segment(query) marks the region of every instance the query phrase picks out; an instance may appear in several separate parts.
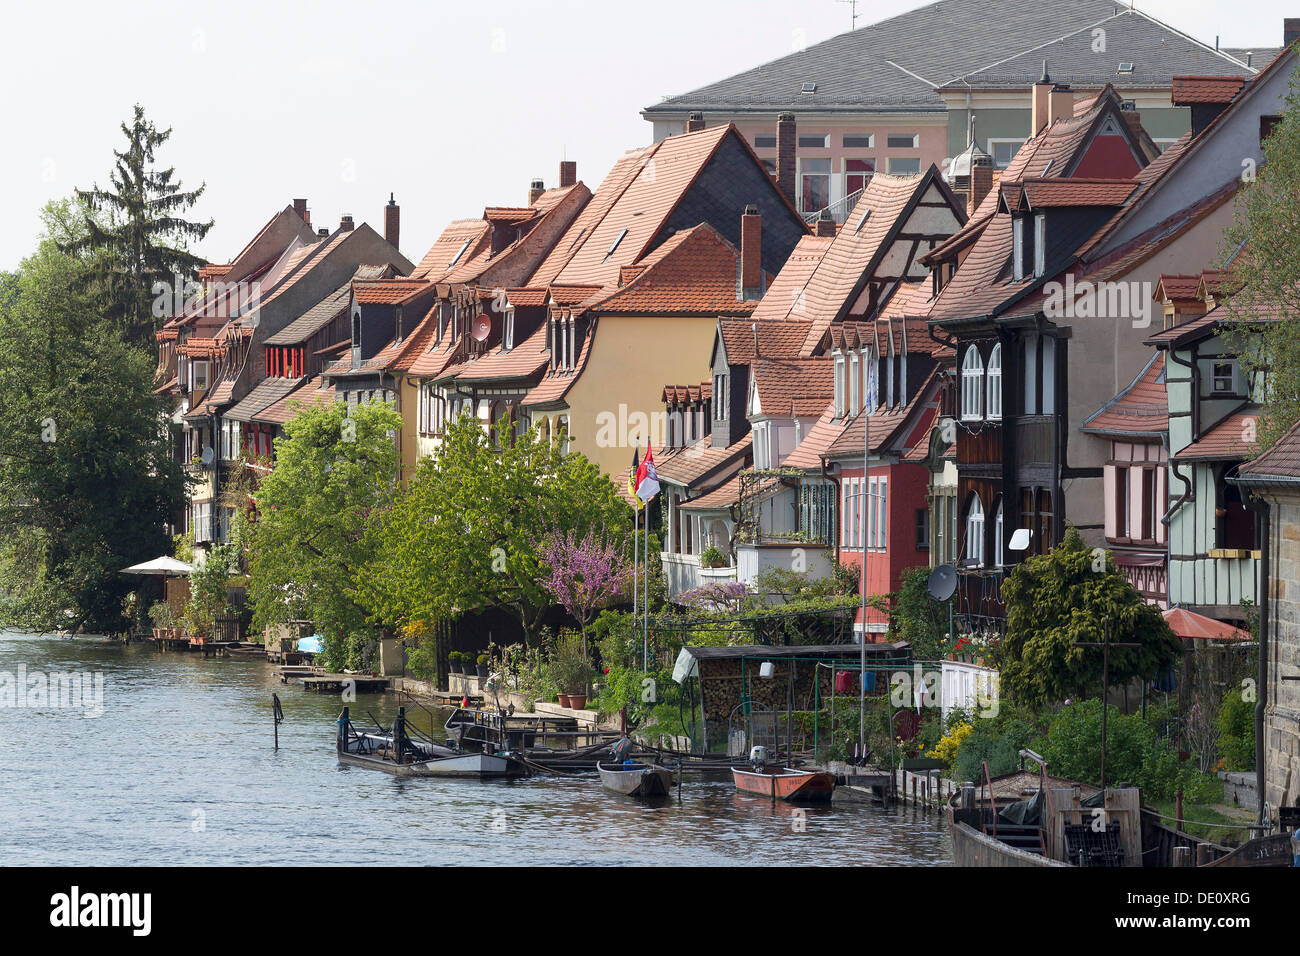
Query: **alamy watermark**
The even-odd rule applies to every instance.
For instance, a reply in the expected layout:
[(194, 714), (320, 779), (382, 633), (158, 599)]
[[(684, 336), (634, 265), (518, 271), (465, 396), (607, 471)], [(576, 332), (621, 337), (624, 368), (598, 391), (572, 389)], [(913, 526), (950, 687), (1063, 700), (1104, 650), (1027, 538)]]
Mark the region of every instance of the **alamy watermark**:
[(1154, 285), (1147, 281), (1104, 281), (1076, 280), (1072, 274), (1067, 274), (1064, 282), (1052, 281), (1044, 284), (1043, 291), (1047, 298), (1044, 307), (1044, 313), (1049, 319), (1108, 318), (1129, 320), (1134, 328), (1148, 328), (1151, 324)]
[(58, 672), (28, 671), (26, 664), (19, 664), (16, 672), (0, 671), (0, 709), (83, 710), (82, 718), (100, 718), (104, 711), (104, 676), (102, 671), (80, 671)]

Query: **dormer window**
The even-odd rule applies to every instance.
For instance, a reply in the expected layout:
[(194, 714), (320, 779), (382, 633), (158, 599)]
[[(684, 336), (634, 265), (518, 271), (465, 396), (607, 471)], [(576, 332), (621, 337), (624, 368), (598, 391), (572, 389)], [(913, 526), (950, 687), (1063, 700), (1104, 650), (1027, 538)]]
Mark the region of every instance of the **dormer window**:
[(892, 346), (886, 364), (887, 390), (887, 407), (892, 408), (896, 405), (895, 394), (895, 364), (896, 358), (893, 353)]
[(515, 310), (512, 308), (506, 311), (503, 337), (504, 349), (509, 350), (514, 347), (515, 319)]
[(967, 348), (962, 365), (962, 401), (961, 416), (964, 421), (980, 421), (983, 417), (982, 401), (984, 389), (984, 367), (978, 348), (973, 344)]
[(1046, 253), (1045, 230), (1045, 214), (1040, 213), (1035, 216), (1034, 223), (1034, 269), (1033, 274), (1036, 278), (1044, 275), (1046, 264), (1045, 259)]
[(845, 418), (846, 408), (846, 387), (845, 376), (846, 372), (845, 355), (837, 353), (834, 357), (834, 412), (836, 420)]
[(401, 305), (395, 306), (395, 342), (400, 343), (404, 340), (403, 321), (403, 309)]
[(858, 353), (852, 353), (849, 357), (849, 408), (852, 414), (857, 415), (861, 409), (861, 397), (860, 359)]
[(1013, 276), (1015, 281), (1020, 281), (1025, 277), (1024, 221), (1023, 217), (1016, 217), (1013, 221)]
[(726, 421), (728, 416), (728, 376), (724, 373), (714, 376), (713, 387), (713, 400), (714, 418), (718, 421)]

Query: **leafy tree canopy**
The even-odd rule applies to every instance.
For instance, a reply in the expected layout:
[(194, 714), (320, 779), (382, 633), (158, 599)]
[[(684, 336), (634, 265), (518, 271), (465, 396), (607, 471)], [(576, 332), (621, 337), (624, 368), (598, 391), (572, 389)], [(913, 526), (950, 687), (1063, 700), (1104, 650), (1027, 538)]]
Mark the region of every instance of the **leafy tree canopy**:
[(1152, 678), (1172, 665), (1181, 653), (1181, 645), (1155, 606), (1145, 602), (1106, 553), (1088, 548), (1075, 528), (1070, 528), (1061, 544), (1044, 555), (1031, 557), (1018, 565), (1002, 587), (1006, 608), (1006, 634), (998, 650), (1002, 688), (1013, 698), (1031, 705), (1040, 705), (1086, 694), (1099, 694), (1103, 659), (1101, 647), (1078, 647), (1079, 642), (1102, 642), (1107, 618), (1110, 622), (1110, 640), (1117, 643), (1141, 643), (1139, 648), (1112, 648), (1110, 652), (1110, 681), (1116, 685), (1133, 678)]

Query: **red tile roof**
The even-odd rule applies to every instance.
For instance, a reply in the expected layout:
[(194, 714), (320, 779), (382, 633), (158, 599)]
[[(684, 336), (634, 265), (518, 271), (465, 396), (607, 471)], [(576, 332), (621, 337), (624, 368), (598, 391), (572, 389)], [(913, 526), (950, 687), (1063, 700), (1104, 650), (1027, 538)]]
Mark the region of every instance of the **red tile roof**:
[(1216, 460), (1250, 457), (1258, 446), (1258, 441), (1253, 437), (1257, 431), (1261, 411), (1256, 405), (1248, 407), (1227, 417), (1204, 433), (1199, 440), (1190, 443), (1177, 451), (1174, 457), (1179, 459)]
[(1133, 382), (1099, 410), (1083, 422), (1079, 430), (1089, 433), (1122, 437), (1156, 437), (1168, 431), (1168, 408), (1166, 388), (1164, 382), (1165, 353), (1158, 350)]
[(1176, 106), (1185, 106), (1195, 104), (1227, 104), (1243, 89), (1246, 81), (1244, 77), (1222, 76), (1176, 76), (1172, 77), (1171, 101)]
[(665, 385), (660, 400), (666, 405), (692, 404), (711, 399), (712, 395), (712, 382), (707, 382), (699, 385), (682, 386), (678, 385)]
[(780, 271), (770, 284), (753, 315), (755, 321), (792, 320), (810, 324), (810, 320), (807, 315), (805, 291), (808, 283), (833, 239), (811, 235), (801, 237)]
[(715, 488), (697, 497), (683, 502), (677, 506), (680, 510), (695, 511), (726, 510), (739, 501), (740, 487), (740, 477), (733, 477)]
[(544, 322), (521, 344), (508, 351), (497, 348), (487, 352), (462, 364), (455, 377), (457, 381), (526, 380), (534, 378), (549, 362), (547, 351), (548, 343), (547, 339), (548, 327)]
[(1275, 444), (1256, 458), (1241, 465), (1238, 470), (1240, 476), (1249, 483), (1250, 479), (1276, 478), (1300, 480), (1300, 422), (1297, 422), (1281, 436)]
[(1134, 180), (1069, 179), (1026, 179), (1021, 183), (1029, 208), (1093, 206), (1119, 206), (1138, 188)]
[(322, 387), (322, 378), (318, 376), (305, 382), (289, 394), (256, 414), (250, 420), (254, 422), (277, 424), (284, 424), (293, 418), (301, 408), (316, 406), (328, 406), (337, 400), (334, 387)]
[(757, 357), (770, 358), (793, 358), (797, 357), (811, 325), (809, 321), (793, 321), (771, 320), (761, 322), (750, 319), (737, 319), (721, 318), (718, 324), (718, 333), (721, 338), (728, 363), (734, 365), (753, 365)]
[(1154, 295), (1156, 301), (1175, 300), (1196, 300), (1201, 278), (1198, 274), (1162, 274), (1157, 284)]
[(821, 456), (830, 448), (843, 432), (846, 425), (844, 420), (837, 421), (833, 419), (833, 403), (825, 406), (817, 421), (782, 464), (782, 467), (801, 468), (820, 473), (822, 461)]
[(660, 478), (689, 489), (706, 478), (711, 479), (720, 473), (743, 464), (752, 450), (752, 434), (748, 434), (728, 447), (720, 448), (712, 446), (712, 438), (707, 436), (689, 446), (664, 450), (656, 456), (656, 469)]
[(737, 279), (739, 264), (739, 251), (709, 225), (703, 223), (690, 229), (680, 231), (665, 241), (639, 264), (640, 271), (622, 286), (588, 303), (586, 307), (598, 313), (673, 314), (698, 314), (741, 313), (753, 310), (758, 301), (743, 302), (738, 299)]
[(424, 280), (414, 279), (387, 279), (369, 280), (353, 279), (352, 290), (357, 302), (364, 304), (400, 304), (432, 291), (432, 284)]
[(793, 417), (797, 415), (815, 415), (834, 397), (833, 364), (829, 357), (807, 358), (773, 358), (763, 357), (753, 366), (754, 386), (758, 394), (759, 414), (764, 417)]
[(426, 253), (411, 274), (411, 278), (422, 278), (437, 282), (456, 264), (463, 262), (474, 255), (475, 247), (485, 239), (491, 224), (481, 219), (465, 219), (451, 222)]
[(527, 407), (534, 407), (560, 404), (567, 393), (585, 368), (597, 330), (593, 328), (585, 335), (573, 370), (556, 369), (544, 372), (540, 382), (528, 392), (521, 404)]

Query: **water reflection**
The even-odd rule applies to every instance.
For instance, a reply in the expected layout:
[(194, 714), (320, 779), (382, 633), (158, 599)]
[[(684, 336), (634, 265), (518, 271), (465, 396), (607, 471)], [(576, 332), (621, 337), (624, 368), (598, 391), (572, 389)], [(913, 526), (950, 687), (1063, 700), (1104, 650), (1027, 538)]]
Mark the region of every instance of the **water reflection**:
[[(98, 670), (104, 674), (104, 714), (96, 720), (56, 708), (0, 709), (0, 854), (10, 864), (534, 864), (947, 864), (950, 846), (938, 814), (854, 804), (806, 807), (802, 829), (794, 825), (791, 806), (736, 792), (727, 777), (704, 779), (688, 774), (681, 795), (649, 804), (602, 791), (595, 777), (537, 777), (520, 781), (410, 780), (337, 764), (331, 745), (339, 698), (279, 684), (273, 668), (257, 661), (213, 659), (87, 639), (0, 633), (0, 671)], [(351, 712), (390, 722), (399, 703), (392, 695), (359, 695)], [(271, 692), (280, 693), (285, 715), (278, 752), (273, 747)], [(442, 718), (408, 706), (409, 719), (424, 730)]]

